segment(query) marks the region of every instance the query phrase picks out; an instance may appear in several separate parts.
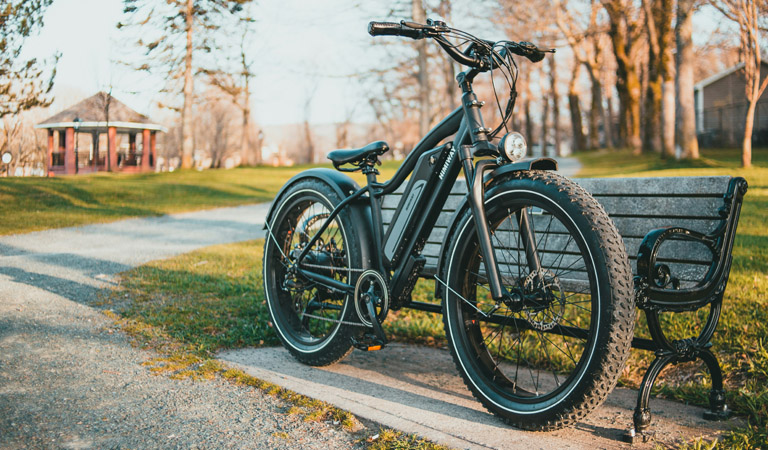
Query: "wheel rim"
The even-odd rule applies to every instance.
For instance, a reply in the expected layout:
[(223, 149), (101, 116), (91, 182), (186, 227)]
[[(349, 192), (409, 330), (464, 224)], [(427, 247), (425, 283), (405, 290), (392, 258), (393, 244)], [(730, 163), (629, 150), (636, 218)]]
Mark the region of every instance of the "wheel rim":
[[(458, 256), (459, 262), (449, 276), (466, 301), (452, 294), (449, 304), (458, 312), (451, 315), (454, 345), (470, 355), (462, 363), (472, 381), (485, 396), (495, 398), (502, 408), (523, 413), (536, 412), (560, 402), (573, 388), (583, 375), (592, 353), (599, 317), (599, 297), (594, 270), (594, 262), (582, 235), (560, 207), (543, 197), (506, 192), (505, 202), (489, 202), (487, 209), (492, 241), (504, 285), (512, 292), (531, 294), (536, 291), (549, 294), (538, 296), (521, 310), (515, 310), (503, 302), (499, 305), (490, 298), (490, 292), (471, 220), (460, 234), (454, 254)], [(537, 278), (527, 266), (515, 213), (522, 209), (527, 211), (536, 234), (537, 248), (544, 268)]]
[[(296, 258), (303, 248), (325, 222), (331, 211), (330, 201), (313, 191), (296, 192), (275, 215), (277, 219), (271, 229), (275, 239), (266, 246), (267, 251), (266, 260), (271, 262), (264, 272), (269, 279), (268, 301), (278, 332), (291, 346), (300, 351), (315, 351), (330, 341), (339, 329), (347, 308), (346, 296), (323, 287), (302, 277), (291, 270)], [(346, 246), (346, 233), (340, 221), (337, 217), (321, 235), (304, 260), (303, 268), (324, 274), (342, 282), (348, 282), (350, 262)], [(326, 267), (321, 269), (309, 265)]]

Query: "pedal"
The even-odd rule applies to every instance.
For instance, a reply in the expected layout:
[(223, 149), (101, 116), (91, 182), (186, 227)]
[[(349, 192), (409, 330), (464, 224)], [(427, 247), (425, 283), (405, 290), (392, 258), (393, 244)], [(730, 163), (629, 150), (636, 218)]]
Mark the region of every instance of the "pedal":
[(387, 343), (386, 336), (379, 322), (376, 318), (376, 312), (373, 305), (373, 301), (371, 297), (366, 297), (365, 305), (371, 318), (372, 318), (371, 323), (373, 329), (373, 333), (365, 333), (362, 339), (358, 340), (352, 337), (352, 343), (357, 348), (366, 351), (374, 351), (381, 350)]
[(351, 341), (355, 348), (365, 351), (377, 351), (382, 349), (386, 346), (386, 342), (385, 342), (380, 339), (374, 334), (370, 333), (366, 333), (361, 339), (352, 338)]

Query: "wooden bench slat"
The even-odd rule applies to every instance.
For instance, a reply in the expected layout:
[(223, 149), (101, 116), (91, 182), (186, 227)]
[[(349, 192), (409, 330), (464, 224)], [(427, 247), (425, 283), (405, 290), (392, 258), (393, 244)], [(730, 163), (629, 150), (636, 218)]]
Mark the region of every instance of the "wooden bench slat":
[[(718, 210), (723, 204), (722, 197), (730, 180), (730, 177), (677, 177), (660, 187), (658, 178), (598, 178), (574, 180), (594, 195), (611, 217), (622, 236), (634, 270), (636, 256), (643, 237), (652, 229), (669, 226), (682, 227), (704, 233), (712, 232), (719, 224)], [(659, 252), (657, 262), (666, 264), (671, 268), (673, 276), (680, 278), (683, 284), (694, 284), (703, 277), (712, 259), (711, 252), (702, 244), (689, 241), (675, 240), (664, 243)], [(443, 212), (438, 218), (422, 252), (427, 260), (422, 276), (432, 276), (435, 272), (438, 257), (445, 235), (457, 208), (465, 201), (466, 185), (464, 179), (458, 179), (454, 185)], [(406, 186), (402, 186), (397, 192), (384, 198), (382, 213), (385, 233)], [(546, 214), (532, 214), (534, 227), (537, 231), (537, 239), (543, 239), (543, 232), (550, 223), (550, 216)], [(563, 239), (564, 227), (557, 221), (553, 221), (549, 229), (551, 233), (550, 239)], [(551, 240), (549, 248), (562, 248), (561, 241)], [(516, 229), (516, 224), (503, 225), (498, 232), (502, 234), (505, 229)], [(547, 253), (541, 257), (546, 268), (550, 258)]]
[(597, 196), (609, 194), (613, 196), (628, 195), (653, 196), (664, 196), (682, 194), (690, 196), (710, 196), (721, 197), (726, 190), (731, 177), (724, 176), (676, 177), (674, 183), (669, 183), (660, 188), (658, 178), (579, 178), (573, 180), (593, 195)]

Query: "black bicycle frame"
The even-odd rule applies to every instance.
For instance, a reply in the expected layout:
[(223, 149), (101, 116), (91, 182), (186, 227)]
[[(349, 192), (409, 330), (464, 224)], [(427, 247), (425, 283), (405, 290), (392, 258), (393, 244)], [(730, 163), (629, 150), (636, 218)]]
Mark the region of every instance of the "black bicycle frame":
[[(488, 140), (488, 129), (484, 128), (482, 117), (479, 110), (482, 105), (477, 99), (472, 89), (472, 80), (479, 72), (473, 68), (457, 76), (462, 92), (462, 106), (456, 109), (431, 130), (408, 155), (393, 177), (385, 183), (378, 183), (376, 177), (378, 172), (372, 168), (366, 171), (367, 185), (352, 194), (337, 205), (297, 258), (296, 268), (299, 274), (332, 289), (349, 294), (354, 293), (354, 286), (342, 282), (302, 267), (300, 263), (314, 245), (319, 237), (344, 207), (368, 194), (373, 230), (373, 256), (376, 269), (390, 280), (392, 298), (397, 298), (401, 292), (397, 292), (413, 274), (416, 259), (423, 248), (459, 174), (463, 168), (468, 187), (468, 201), (472, 210), (480, 248), (493, 297), (496, 301), (505, 298), (513, 302), (520, 299), (511, 299), (502, 284), (492, 245), (484, 207), (484, 172), (499, 167), (497, 160), (482, 160), (473, 165), (473, 155), (481, 151), (496, 150)], [(392, 255), (386, 259), (383, 254), (384, 234), (380, 203), (383, 196), (394, 193), (413, 172), (422, 156), (433, 150), (439, 150), (432, 156), (435, 160), (435, 169), (429, 180), (429, 190), (418, 199), (418, 208), (408, 205), (416, 213), (409, 216), (405, 225), (407, 229), (398, 240)], [(523, 240), (532, 270), (538, 267), (535, 249), (533, 231), (526, 226), (520, 230), (527, 235)], [(410, 199), (403, 195), (395, 214), (405, 207)], [(455, 133), (454, 141), (436, 149), (439, 143)], [(522, 210), (517, 218), (522, 223), (527, 223), (527, 212)]]

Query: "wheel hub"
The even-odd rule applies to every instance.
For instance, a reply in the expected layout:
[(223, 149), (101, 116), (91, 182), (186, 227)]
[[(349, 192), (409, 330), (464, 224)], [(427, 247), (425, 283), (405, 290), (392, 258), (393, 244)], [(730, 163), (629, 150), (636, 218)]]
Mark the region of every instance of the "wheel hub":
[(565, 296), (558, 278), (551, 272), (545, 269), (529, 273), (523, 283), (523, 289), (526, 306), (524, 310), (528, 321), (533, 328), (542, 331), (550, 330), (560, 323), (565, 313)]

